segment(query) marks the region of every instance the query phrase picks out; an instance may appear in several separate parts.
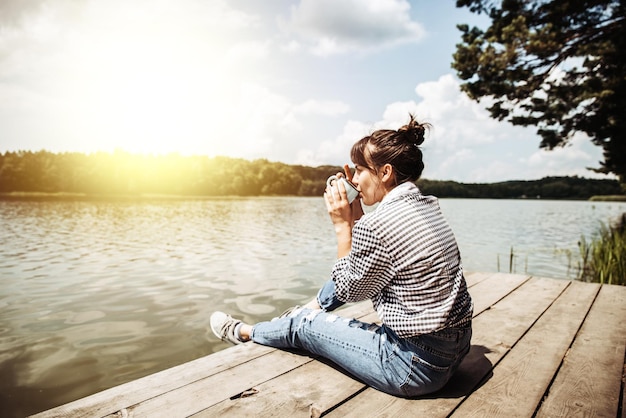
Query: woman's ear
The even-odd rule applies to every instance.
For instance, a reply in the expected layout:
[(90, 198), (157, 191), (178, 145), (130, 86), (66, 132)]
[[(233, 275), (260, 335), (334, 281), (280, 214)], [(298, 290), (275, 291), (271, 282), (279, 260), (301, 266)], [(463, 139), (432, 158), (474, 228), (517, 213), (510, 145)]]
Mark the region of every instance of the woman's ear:
[(386, 164), (385, 164), (379, 169), (379, 173), (381, 173), (381, 181), (386, 184), (388, 184), (393, 180), (394, 174), (394, 170), (392, 165), (388, 163)]

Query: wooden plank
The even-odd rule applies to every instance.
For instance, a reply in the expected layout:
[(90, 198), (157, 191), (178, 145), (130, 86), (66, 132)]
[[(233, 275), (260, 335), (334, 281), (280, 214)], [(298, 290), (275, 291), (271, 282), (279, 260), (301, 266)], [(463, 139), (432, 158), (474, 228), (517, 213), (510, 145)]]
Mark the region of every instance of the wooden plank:
[(270, 417), (319, 416), (321, 412), (327, 410), (363, 389), (365, 385), (333, 367), (320, 361), (312, 361), (297, 369), (255, 387), (256, 391), (252, 396), (226, 400), (195, 415), (194, 418), (200, 418), (232, 416), (257, 416)]
[(622, 404), (621, 402), (622, 407), (621, 418), (626, 418), (626, 360), (625, 358), (625, 363), (623, 368), (622, 389)]
[(513, 348), (496, 366), (489, 380), (464, 401), (452, 416), (457, 417), (531, 417), (535, 411), (558, 369), (563, 358), (581, 325), (600, 287), (598, 283), (594, 285), (577, 282), (572, 282), (562, 294)]
[(518, 287), (530, 278), (526, 275), (516, 275), (510, 274), (496, 273), (481, 281), (469, 289), (474, 303), (474, 316), (478, 315), (482, 312), (488, 309), (495, 303), (509, 294)]
[(38, 418), (53, 417), (101, 417), (121, 410), (126, 407), (154, 397), (211, 375), (226, 370), (243, 362), (267, 355), (276, 349), (252, 344), (243, 344), (165, 370), (94, 394), (89, 396), (34, 415)]
[(471, 272), (469, 273), (465, 273), (465, 277), (466, 281), (468, 287), (471, 287), (488, 278), (495, 274), (496, 273), (475, 272)]
[[(135, 416), (157, 417), (162, 416), (188, 416), (208, 408), (217, 403), (234, 398), (247, 390), (260, 385), (290, 371), (313, 361), (314, 357), (303, 354), (295, 354), (281, 350), (273, 349), (266, 356), (249, 361), (212, 375), (204, 379), (196, 381), (191, 385), (184, 386), (170, 391), (154, 399), (148, 399), (143, 402), (126, 408), (126, 412)], [(337, 311), (343, 316), (360, 318), (364, 315), (371, 315), (371, 301), (362, 302)], [(245, 345), (255, 345), (250, 343)]]
[(616, 417), (619, 403), (621, 379), (623, 371), (626, 340), (626, 286), (603, 285), (598, 295), (557, 376), (545, 400), (538, 411), (538, 417), (565, 416), (569, 417), (582, 416)]
[[(414, 416), (447, 417), (459, 404), (484, 378), (489, 377), (493, 367), (523, 335), (559, 295), (570, 282), (559, 280), (543, 280), (532, 278), (514, 291), (474, 318), (472, 344), (470, 352), (461, 364), (457, 372), (447, 386), (435, 394), (417, 399), (404, 399), (391, 396), (369, 388), (329, 413), (327, 417), (373, 417)], [(472, 294), (476, 301), (482, 304), (484, 298), (498, 297), (498, 293), (473, 293), (478, 289), (472, 287)]]
[(226, 399), (237, 396), (246, 391), (268, 380), (311, 361), (310, 357), (304, 355), (275, 350), (267, 355), (236, 366), (229, 369), (168, 392), (156, 397), (126, 408), (124, 412), (130, 416), (155, 418), (164, 417), (186, 417), (203, 410)]

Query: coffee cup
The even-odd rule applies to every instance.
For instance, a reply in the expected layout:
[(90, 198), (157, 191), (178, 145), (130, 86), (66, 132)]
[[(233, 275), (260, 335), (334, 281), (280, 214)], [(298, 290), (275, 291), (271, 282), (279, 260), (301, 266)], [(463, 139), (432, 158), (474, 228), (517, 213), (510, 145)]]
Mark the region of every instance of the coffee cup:
[(333, 187), (332, 184), (333, 181), (342, 182), (344, 185), (348, 199), (348, 202), (351, 203), (358, 197), (360, 193), (357, 189), (355, 185), (345, 178), (343, 177), (338, 177), (335, 175), (331, 175), (327, 180), (327, 186), (329, 189)]

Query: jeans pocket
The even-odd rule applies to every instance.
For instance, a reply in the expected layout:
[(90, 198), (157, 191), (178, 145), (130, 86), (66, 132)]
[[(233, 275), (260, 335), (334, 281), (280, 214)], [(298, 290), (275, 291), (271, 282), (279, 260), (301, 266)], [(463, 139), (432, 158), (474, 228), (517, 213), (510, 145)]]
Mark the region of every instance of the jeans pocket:
[(422, 358), (417, 355), (413, 354), (411, 361), (411, 366), (408, 374), (400, 386), (400, 390), (405, 397), (413, 397), (422, 395), (436, 391), (443, 387), (447, 381), (449, 373), (448, 372), (451, 366), (445, 362), (440, 365)]
[(430, 369), (435, 372), (444, 373), (450, 368), (450, 364), (444, 364), (448, 361), (441, 362), (445, 365), (437, 365), (415, 355), (414, 354), (412, 362), (412, 370), (419, 368), (422, 373), (424, 368)]
[(471, 336), (471, 330), (452, 329), (434, 334), (427, 334), (404, 340), (402, 345), (405, 353), (410, 353), (410, 370), (400, 388), (404, 395), (409, 397), (422, 395), (436, 391), (444, 386), (468, 350)]

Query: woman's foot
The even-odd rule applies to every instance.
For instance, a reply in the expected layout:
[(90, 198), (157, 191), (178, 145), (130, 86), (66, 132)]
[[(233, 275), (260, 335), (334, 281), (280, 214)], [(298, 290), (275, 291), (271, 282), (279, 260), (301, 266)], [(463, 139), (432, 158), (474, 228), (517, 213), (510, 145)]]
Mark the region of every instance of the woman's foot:
[(221, 340), (230, 342), (234, 344), (242, 344), (250, 339), (248, 333), (242, 333), (242, 328), (249, 328), (249, 326), (241, 321), (235, 319), (229, 315), (219, 311), (215, 311), (210, 318), (210, 324), (212, 332)]

